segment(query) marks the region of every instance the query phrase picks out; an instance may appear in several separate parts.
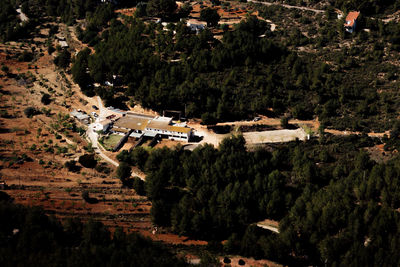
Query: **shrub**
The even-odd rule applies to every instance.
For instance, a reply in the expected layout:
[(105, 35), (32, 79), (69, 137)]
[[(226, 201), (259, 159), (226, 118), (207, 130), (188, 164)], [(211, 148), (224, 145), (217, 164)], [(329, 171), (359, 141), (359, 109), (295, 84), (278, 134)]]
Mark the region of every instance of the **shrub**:
[(133, 187), (137, 194), (143, 196), (146, 194), (145, 189), (145, 184), (143, 180), (142, 180), (138, 177), (134, 177), (133, 180)]
[(120, 180), (124, 183), (129, 176), (130, 178), (131, 172), (131, 168), (127, 163), (123, 162), (122, 161), (116, 171), (117, 178), (122, 179)]
[(85, 191), (82, 191), (82, 199), (86, 201), (87, 203), (90, 198), (89, 193), (87, 190), (83, 190)]
[(281, 117), (280, 124), (281, 122), (281, 127), (284, 128), (288, 128), (289, 123), (287, 122), (289, 121), (287, 117), (283, 117), (282, 119)]
[(39, 112), (33, 107), (26, 107), (28, 108), (24, 109), (24, 114), (29, 118), (30, 118), (37, 114)]
[(42, 104), (47, 105), (51, 103), (51, 99), (49, 94), (45, 93), (44, 93), (41, 98), (41, 103), (44, 103)]
[(65, 68), (64, 69), (68, 67), (70, 63), (71, 55), (69, 51), (65, 50), (63, 50), (54, 60), (55, 65), (56, 65), (61, 68)]
[(80, 168), (80, 167), (76, 165), (76, 161), (75, 160), (72, 160), (65, 162), (64, 166), (69, 170), (67, 171), (75, 172), (79, 172)]
[(1, 67), (1, 69), (4, 73), (8, 73), (9, 71), (9, 70), (8, 66), (4, 65)]
[(95, 159), (94, 154), (85, 154), (79, 157), (79, 163), (83, 166), (87, 168), (95, 168), (97, 164), (97, 161)]
[(33, 58), (33, 53), (25, 51), (20, 55), (19, 54), (18, 61), (22, 61), (27, 62), (32, 60)]

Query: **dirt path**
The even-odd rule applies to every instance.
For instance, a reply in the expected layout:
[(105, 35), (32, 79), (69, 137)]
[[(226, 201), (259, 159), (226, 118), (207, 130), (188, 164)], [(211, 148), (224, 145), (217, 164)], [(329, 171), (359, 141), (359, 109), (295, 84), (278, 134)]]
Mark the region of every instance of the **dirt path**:
[(286, 8), (291, 9), (297, 9), (307, 11), (311, 11), (317, 13), (322, 13), (326, 12), (323, 10), (319, 10), (311, 8), (305, 7), (294, 6), (285, 4), (279, 3), (263, 2), (254, 0), (247, 0), (247, 2), (248, 2), (265, 5), (269, 6), (274, 5), (279, 5)]
[(99, 145), (97, 140), (98, 138), (98, 134), (93, 130), (93, 126), (91, 125), (90, 124), (86, 133), (87, 136), (92, 144), (92, 146), (94, 150), (96, 153), (97, 154), (105, 160), (115, 166), (117, 167), (120, 165), (115, 161), (113, 160), (103, 153), (103, 152), (100, 148), (102, 147), (100, 146)]
[[(98, 155), (106, 161), (113, 165), (117, 167), (119, 166), (119, 163), (112, 159), (104, 153), (105, 151), (103, 147), (98, 143), (98, 134), (94, 131), (93, 126), (91, 123), (88, 127), (86, 134), (88, 138), (92, 144), (92, 146), (94, 149), (96, 154)], [(99, 111), (100, 117), (105, 117), (107, 113), (107, 109), (105, 108), (101, 99), (99, 96), (96, 96), (97, 104)], [(145, 174), (139, 172), (133, 169), (132, 168), (131, 176), (136, 176), (143, 180), (145, 180)]]
[(262, 221), (256, 223), (257, 226), (264, 229), (269, 230), (276, 233), (279, 233), (279, 222), (268, 219), (266, 219)]
[[(324, 132), (329, 133), (335, 135), (345, 135), (343, 136), (350, 135), (361, 135), (362, 133), (363, 132), (349, 131), (343, 131), (332, 129), (325, 129)], [(385, 136), (383, 135), (388, 135), (386, 136), (390, 137), (390, 131), (387, 131), (382, 133), (378, 133), (372, 132), (366, 134), (370, 137), (372, 137), (381, 138)]]
[(392, 21), (399, 22), (400, 20), (400, 10), (398, 11), (397, 11), (394, 13), (388, 16), (387, 17), (387, 18), (381, 20), (385, 23), (388, 23)]
[(214, 147), (218, 147), (220, 142), (225, 138), (230, 136), (230, 134), (217, 134), (206, 128), (208, 127), (197, 122), (189, 122), (187, 125), (193, 129), (194, 129), (194, 134), (197, 136), (201, 137), (203, 139), (198, 143), (189, 143), (189, 144), (197, 146), (197, 145), (201, 145), (206, 143), (214, 145)]
[[(310, 133), (306, 132), (305, 128), (309, 128), (313, 133), (317, 133), (320, 126), (318, 119), (312, 120), (304, 120), (290, 119), (289, 124), (301, 126), (300, 128), (293, 130), (284, 129), (258, 132), (245, 132), (243, 135), (248, 145), (262, 144), (265, 143), (289, 142), (297, 139), (302, 140), (307, 140)], [(197, 122), (191, 122), (187, 125), (195, 130), (195, 135), (202, 137), (202, 141), (198, 143), (189, 143), (188, 148), (189, 150), (193, 150), (196, 146), (207, 143), (218, 147), (221, 141), (225, 138), (231, 136), (231, 133), (225, 134), (217, 134), (210, 130), (205, 126)], [(246, 126), (263, 125), (276, 126), (280, 127), (281, 123), (279, 118), (269, 118), (262, 115), (260, 121), (238, 121), (217, 123), (217, 126), (231, 126), (235, 127), (240, 126)], [(332, 129), (325, 129), (324, 131), (331, 134), (344, 136), (351, 135), (361, 135), (361, 132), (351, 131), (343, 131)], [(374, 132), (368, 133), (368, 136), (381, 138), (385, 135), (390, 136), (390, 132), (387, 131), (382, 133), (376, 133)]]

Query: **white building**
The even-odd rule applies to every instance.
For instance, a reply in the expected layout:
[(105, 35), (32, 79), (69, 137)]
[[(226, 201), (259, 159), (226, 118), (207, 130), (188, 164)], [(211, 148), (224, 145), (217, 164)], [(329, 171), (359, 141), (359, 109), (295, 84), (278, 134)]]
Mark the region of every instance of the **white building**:
[(356, 27), (356, 23), (358, 18), (360, 14), (361, 13), (356, 11), (352, 11), (350, 12), (349, 12), (345, 20), (345, 22), (344, 26), (346, 31), (350, 33), (353, 33), (355, 31)]
[(175, 140), (189, 141), (193, 133), (191, 128), (182, 126), (176, 125), (172, 122), (172, 118), (168, 117), (158, 116), (157, 117), (144, 115), (140, 114), (128, 113), (127, 115), (121, 118), (115, 122), (113, 126), (112, 131), (119, 134), (124, 135), (131, 131), (130, 137), (140, 138), (141, 136), (154, 137), (158, 135), (164, 137)]
[(194, 31), (198, 34), (201, 31), (205, 29), (206, 25), (207, 25), (206, 22), (199, 21), (194, 19), (189, 19), (187, 22), (187, 27), (188, 27), (192, 30), (190, 31)]
[(105, 132), (110, 128), (112, 121), (108, 119), (104, 119), (106, 120), (96, 121), (93, 125), (93, 129), (96, 131), (101, 131)]
[(172, 124), (172, 118), (168, 117), (155, 117), (154, 119), (149, 122), (145, 129), (147, 135), (154, 136), (157, 134), (167, 137), (170, 139), (175, 140), (181, 140), (188, 141), (190, 138), (192, 134), (192, 129), (188, 127), (177, 126)]

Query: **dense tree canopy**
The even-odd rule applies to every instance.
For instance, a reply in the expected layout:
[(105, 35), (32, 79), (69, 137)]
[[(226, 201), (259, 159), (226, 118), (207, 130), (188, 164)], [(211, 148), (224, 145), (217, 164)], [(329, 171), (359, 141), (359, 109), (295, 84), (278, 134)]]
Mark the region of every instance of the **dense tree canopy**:
[(398, 0), (379, 0), (375, 1), (357, 0), (346, 1), (344, 0), (340, 0), (338, 1), (329, 1), (331, 4), (343, 10), (359, 10), (364, 13), (369, 14), (378, 14), (383, 12), (388, 9), (397, 10), (400, 6), (400, 1)]
[(63, 226), (53, 217), (46, 216), (42, 210), (36, 207), (25, 207), (0, 200), (0, 266), (12, 266), (186, 266), (184, 262), (176, 258), (166, 249), (137, 234), (126, 235), (121, 229), (117, 229), (111, 239), (111, 234), (103, 224), (93, 221), (83, 224), (78, 219), (68, 219)]
[(93, 91), (89, 89), (93, 86), (93, 82), (91, 77), (90, 76), (87, 71), (88, 65), (88, 57), (90, 54), (90, 50), (86, 48), (78, 53), (76, 57), (73, 65), (71, 69), (71, 72), (74, 79), (74, 82), (78, 84), (83, 92), (87, 95), (92, 95)]
[(87, 168), (95, 168), (97, 164), (97, 160), (95, 158), (95, 154), (85, 154), (79, 157), (79, 163), (83, 166)]
[(200, 15), (200, 20), (206, 21), (207, 22), (207, 26), (214, 26), (218, 25), (218, 20), (219, 22), (220, 17), (216, 9), (212, 8), (205, 8), (201, 10)]
[[(280, 218), (291, 199), (289, 190), (285, 190), (286, 177), (279, 172), (279, 164), (270, 153), (264, 151), (246, 152), (243, 137), (234, 137), (230, 139), (225, 139), (218, 150), (209, 145), (205, 145), (190, 152), (178, 147), (174, 150), (165, 149), (155, 150), (149, 155), (143, 168), (148, 174), (146, 178), (147, 196), (152, 200), (153, 204), (151, 213), (155, 222), (162, 225), (169, 225), (177, 232), (183, 234), (189, 234), (208, 239), (227, 237), (232, 233), (240, 232), (249, 224), (261, 219), (268, 214), (273, 218)], [(129, 157), (124, 151), (118, 159), (137, 165), (131, 159), (137, 153), (134, 149)], [(303, 176), (303, 171), (299, 171), (299, 176)]]
[[(209, 145), (200, 146), (191, 152), (178, 147), (172, 150), (166, 148), (153, 150), (149, 155), (142, 169), (147, 173), (146, 184), (147, 195), (152, 201), (151, 215), (155, 223), (170, 227), (175, 232), (216, 241), (227, 240), (222, 249), (227, 253), (238, 253), (248, 256), (273, 259), (291, 265), (352, 265), (373, 266), (379, 263), (390, 266), (398, 265), (400, 261), (397, 251), (399, 247), (400, 218), (397, 211), (400, 206), (400, 158), (395, 159), (385, 164), (378, 164), (370, 160), (364, 148), (380, 142), (365, 136), (334, 137), (326, 136), (323, 140), (272, 146), (273, 153), (264, 150), (246, 151), (242, 137), (234, 137), (224, 140), (218, 150)], [(251, 224), (267, 218), (280, 221), (280, 235), (257, 228)], [(121, 153), (120, 160), (136, 165), (134, 151)]]
[(147, 8), (146, 10), (148, 15), (163, 18), (163, 19), (169, 17), (174, 13), (177, 8), (177, 6), (175, 0), (150, 0), (147, 4)]
[(26, 22), (22, 22), (18, 16), (17, 17), (18, 13), (16, 11), (16, 5), (15, 1), (11, 0), (5, 0), (0, 2), (0, 41), (15, 40), (22, 38), (28, 38), (31, 31), (35, 24), (34, 18), (32, 18)]
[[(130, 28), (114, 21), (106, 38), (96, 48), (96, 53), (88, 58), (88, 64), (91, 77), (97, 82), (103, 83), (111, 78), (112, 74), (121, 76), (123, 83), (128, 84), (129, 88), (123, 92), (133, 97), (144, 106), (159, 110), (170, 108), (181, 110), (186, 110), (188, 116), (200, 116), (205, 113), (209, 113), (211, 118), (226, 119), (233, 117), (245, 117), (254, 112), (261, 112), (273, 104), (272, 98), (261, 92), (278, 85), (272, 75), (268, 80), (261, 79), (263, 71), (256, 71), (254, 80), (245, 79), (247, 74), (243, 72), (244, 64), (269, 63), (273, 64), (280, 61), (282, 56), (286, 55), (285, 49), (280, 47), (265, 38), (256, 38), (266, 32), (267, 24), (251, 16), (248, 21), (239, 25), (236, 31), (226, 33), (222, 43), (215, 40), (207, 29), (198, 35), (191, 34), (185, 24), (181, 22), (176, 26), (176, 42), (173, 41), (171, 32), (165, 32), (155, 24), (146, 25), (139, 21), (131, 21)], [(179, 54), (181, 59), (177, 62), (168, 62)], [(99, 91), (99, 95), (114, 95)], [(83, 60), (78, 59), (77, 64), (82, 64)], [(262, 94), (262, 99), (253, 96)], [(275, 107), (279, 106), (278, 101), (274, 101)], [(242, 84), (244, 88), (238, 88), (238, 84)], [(142, 38), (143, 34), (150, 38)], [(251, 101), (260, 101), (252, 104)], [(259, 83), (255, 87), (254, 82)], [(220, 83), (221, 79), (226, 81)]]

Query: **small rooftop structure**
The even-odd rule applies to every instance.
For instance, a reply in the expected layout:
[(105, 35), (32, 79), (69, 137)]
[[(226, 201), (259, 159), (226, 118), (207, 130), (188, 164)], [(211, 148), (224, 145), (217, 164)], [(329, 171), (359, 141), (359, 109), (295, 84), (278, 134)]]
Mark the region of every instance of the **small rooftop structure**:
[(198, 33), (202, 30), (204, 30), (207, 24), (206, 22), (199, 21), (195, 19), (189, 19), (187, 22), (187, 28), (188, 26), (191, 30), (192, 31), (196, 31), (194, 32)]
[(79, 121), (85, 124), (89, 124), (89, 120), (90, 116), (80, 111), (77, 111), (75, 108), (71, 113), (70, 111), (70, 115), (75, 118)]
[(65, 41), (59, 41), (59, 46), (60, 44), (61, 48), (68, 48), (69, 47), (67, 42)]
[(114, 128), (119, 129), (125, 130), (129, 130), (130, 129), (135, 131), (136, 132), (140, 133), (145, 129), (149, 122), (149, 121), (153, 119), (155, 117), (150, 116), (132, 113), (130, 113), (125, 116), (121, 118), (114, 123)]
[(93, 128), (94, 128), (95, 131), (101, 131), (106, 132), (110, 126), (112, 122), (110, 119), (104, 119), (106, 120), (102, 120), (95, 123)]
[(61, 34), (56, 34), (55, 37), (60, 41), (65, 41), (65, 37)]
[(152, 129), (167, 130), (168, 125), (172, 122), (172, 118), (168, 117), (155, 117), (154, 119), (150, 121), (146, 127), (146, 129)]
[(355, 31), (356, 26), (356, 22), (358, 17), (360, 14), (360, 12), (356, 11), (353, 11), (349, 12), (345, 20), (345, 22), (344, 26), (347, 32), (351, 33)]

